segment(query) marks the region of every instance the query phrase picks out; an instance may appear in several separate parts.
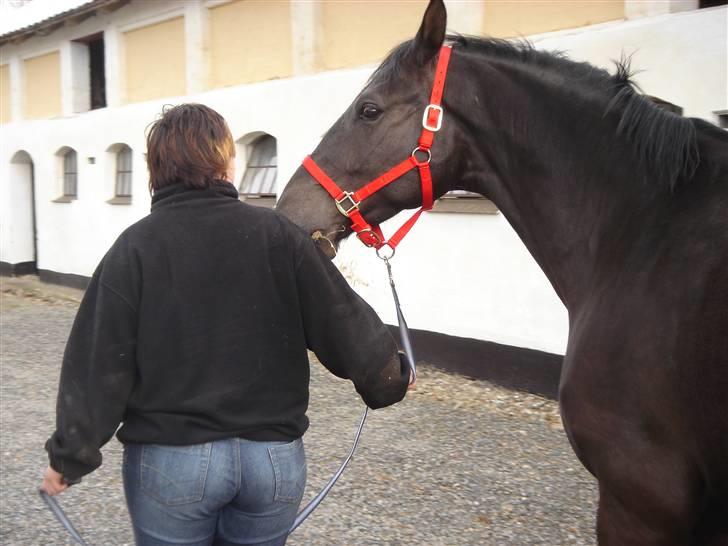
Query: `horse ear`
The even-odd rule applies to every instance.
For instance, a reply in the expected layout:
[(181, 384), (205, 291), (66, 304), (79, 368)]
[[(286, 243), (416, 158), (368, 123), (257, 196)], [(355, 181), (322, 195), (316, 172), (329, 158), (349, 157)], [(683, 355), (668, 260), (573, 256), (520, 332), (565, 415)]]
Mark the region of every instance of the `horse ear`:
[(430, 0), (429, 4), (426, 10), (420, 27), (414, 40), (413, 47), (413, 51), (418, 62), (424, 64), (436, 56), (440, 49), (444, 41), (446, 32), (447, 14), (443, 0)]

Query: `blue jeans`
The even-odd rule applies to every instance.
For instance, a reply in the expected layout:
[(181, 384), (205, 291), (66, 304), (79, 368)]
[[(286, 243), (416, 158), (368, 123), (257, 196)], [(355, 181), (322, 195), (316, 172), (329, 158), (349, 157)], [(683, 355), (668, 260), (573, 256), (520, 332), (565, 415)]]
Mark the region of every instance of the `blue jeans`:
[(303, 494), (306, 478), (305, 454), (301, 438), (292, 442), (257, 442), (234, 438), (189, 446), (170, 446), (139, 444), (127, 444), (124, 449), (123, 479), (127, 502), (138, 546), (167, 546), (171, 545), (204, 546), (252, 545), (263, 546), (280, 546), (285, 544), (288, 530), (294, 519)]

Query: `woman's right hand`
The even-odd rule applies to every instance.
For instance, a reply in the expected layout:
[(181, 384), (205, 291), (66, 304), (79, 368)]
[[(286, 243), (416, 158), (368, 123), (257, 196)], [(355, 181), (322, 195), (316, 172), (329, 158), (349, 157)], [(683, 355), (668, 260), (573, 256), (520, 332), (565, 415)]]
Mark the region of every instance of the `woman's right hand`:
[(42, 484), (40, 488), (50, 496), (54, 496), (67, 490), (70, 486), (63, 480), (63, 475), (53, 469), (52, 467), (48, 466), (44, 473)]

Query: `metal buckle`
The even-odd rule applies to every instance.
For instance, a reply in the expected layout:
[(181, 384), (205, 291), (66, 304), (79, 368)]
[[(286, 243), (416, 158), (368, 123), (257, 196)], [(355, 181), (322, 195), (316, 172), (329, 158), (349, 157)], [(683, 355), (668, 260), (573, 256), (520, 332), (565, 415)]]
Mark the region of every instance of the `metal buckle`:
[[(349, 214), (354, 210), (358, 210), (360, 203), (356, 202), (353, 197), (353, 192), (344, 192), (344, 195), (339, 199), (335, 199), (335, 203), (337, 208), (342, 215), (349, 217)], [(344, 209), (343, 202), (348, 199), (351, 203), (351, 207)]]
[[(377, 245), (381, 245), (383, 242), (379, 235), (371, 229), (364, 229), (356, 233), (357, 238), (366, 246), (370, 248), (373, 247), (377, 247)], [(374, 241), (370, 243), (362, 239), (362, 235), (369, 234), (373, 237)]]
[[(425, 109), (423, 115), (422, 124), (425, 129), (434, 132), (438, 132), (441, 128), (444, 115), (443, 109), (439, 106), (434, 104), (429, 104)], [(431, 110), (434, 110), (438, 112), (437, 121), (434, 127), (428, 124), (429, 116)]]

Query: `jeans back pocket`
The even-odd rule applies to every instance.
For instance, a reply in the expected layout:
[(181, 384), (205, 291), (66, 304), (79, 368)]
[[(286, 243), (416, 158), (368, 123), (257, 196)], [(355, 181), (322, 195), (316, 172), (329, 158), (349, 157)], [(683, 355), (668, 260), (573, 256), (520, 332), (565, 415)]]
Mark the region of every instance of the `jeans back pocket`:
[(274, 500), (289, 503), (300, 503), (305, 487), (307, 472), (305, 454), (302, 440), (300, 438), (289, 443), (275, 445), (268, 448), (270, 459), (273, 467), (275, 478), (275, 489)]
[(185, 446), (171, 446), (146, 444), (142, 446), (141, 459), (140, 487), (143, 492), (160, 502), (167, 505), (179, 505), (202, 501), (204, 495), (204, 491), (211, 454), (212, 443)]

